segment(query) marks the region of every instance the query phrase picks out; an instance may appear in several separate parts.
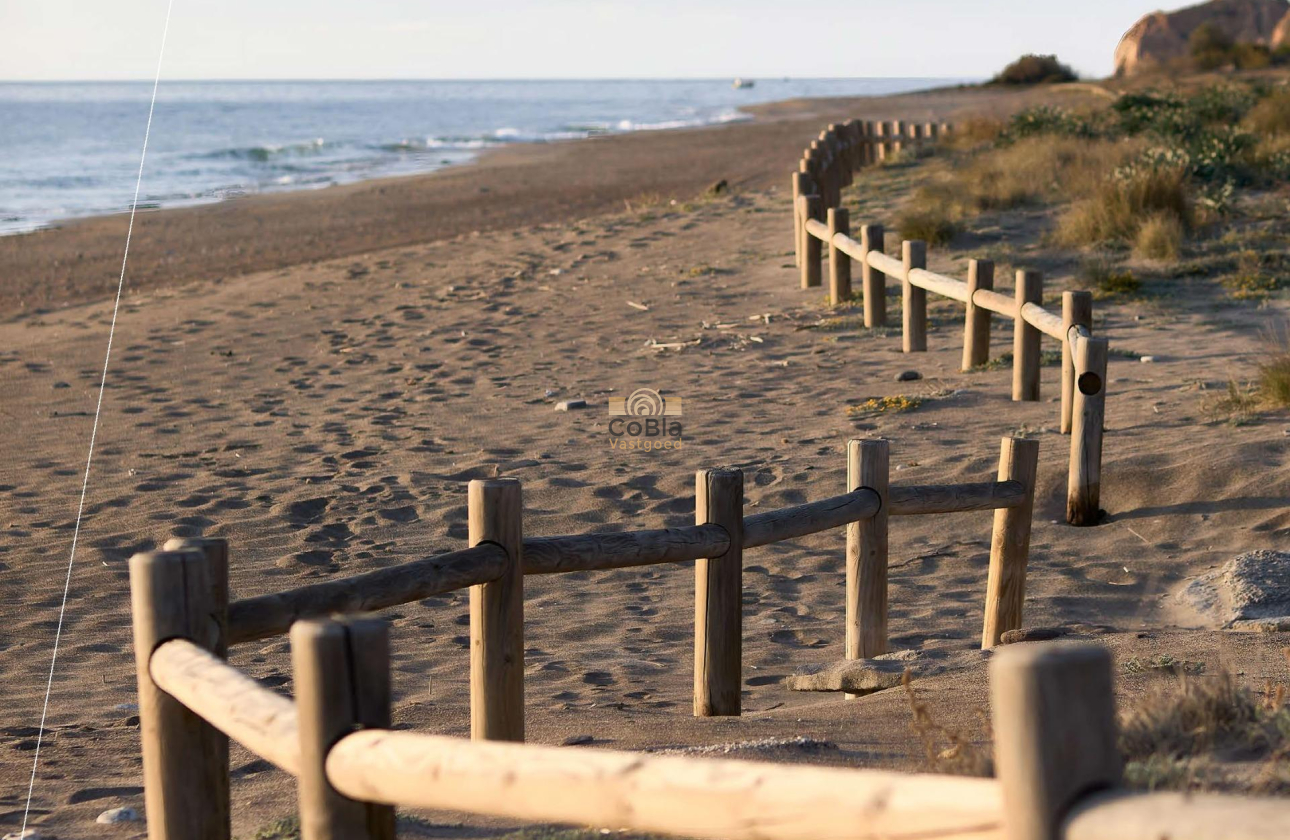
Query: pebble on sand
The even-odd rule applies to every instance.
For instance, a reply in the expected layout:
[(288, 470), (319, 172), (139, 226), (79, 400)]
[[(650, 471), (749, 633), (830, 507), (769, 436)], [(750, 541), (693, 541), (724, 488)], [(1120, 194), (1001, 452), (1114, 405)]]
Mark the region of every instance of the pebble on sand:
[(922, 376), (920, 372), (913, 370), (906, 370), (896, 375), (895, 380), (899, 382), (922, 380)]
[(584, 399), (573, 399), (559, 402), (555, 407), (555, 411), (568, 411), (584, 408), (588, 405)]
[(140, 820), (140, 815), (135, 809), (128, 807), (117, 807), (105, 811), (99, 814), (95, 822), (101, 824), (110, 824), (130, 822), (135, 822)]

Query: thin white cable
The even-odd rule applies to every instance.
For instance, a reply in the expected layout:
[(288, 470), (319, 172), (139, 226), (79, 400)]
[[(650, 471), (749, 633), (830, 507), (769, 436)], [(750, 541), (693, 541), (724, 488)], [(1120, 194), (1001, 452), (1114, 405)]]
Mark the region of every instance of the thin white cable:
[(131, 206), (121, 269), (115, 297), (104, 363), (74, 531), (52, 654), (48, 679), (38, 731), (28, 792), (19, 837), (26, 833), (38, 769), (43, 738), (60, 644), (74, 563), (84, 509), (92, 461), (103, 404), (103, 399), (125, 276), (129, 251), (138, 204), (143, 174), (172, 9), (174, 0), (169, 0), (163, 30), (133, 200)]

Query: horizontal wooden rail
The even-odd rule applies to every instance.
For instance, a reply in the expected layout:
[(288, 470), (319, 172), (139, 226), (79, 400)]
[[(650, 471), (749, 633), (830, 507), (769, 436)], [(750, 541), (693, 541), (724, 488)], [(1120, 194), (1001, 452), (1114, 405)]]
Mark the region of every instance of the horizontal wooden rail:
[(566, 823), (721, 840), (861, 840), (1002, 837), (1003, 808), (999, 786), (994, 780), (700, 758), (652, 756), (629, 752), (467, 741), (443, 736), (372, 730), (347, 735), (331, 750), (326, 763), (327, 777), (337, 791), (353, 799), (418, 808), (445, 809), (534, 821)]
[(852, 238), (848, 234), (836, 233), (832, 240), (832, 245), (837, 249), (847, 256), (864, 263), (868, 252), (862, 243)]
[(301, 760), (297, 713), (292, 701), (266, 688), (210, 652), (185, 639), (172, 639), (159, 646), (150, 657), (149, 670), (155, 684), (214, 727), (273, 765), (294, 775), (299, 775)]
[(1014, 298), (988, 289), (978, 289), (973, 295), (972, 300), (975, 306), (982, 308), (1009, 318), (1015, 318), (1017, 311), (1016, 303)]
[(805, 223), (805, 228), (806, 232), (817, 239), (827, 243), (830, 238), (829, 230), (826, 224), (816, 219), (808, 218)]
[(893, 486), (889, 491), (889, 515), (921, 515), (1011, 508), (1021, 505), (1026, 501), (1028, 490), (1022, 482), (1004, 481), (961, 484), (957, 485)]
[(811, 503), (746, 517), (744, 521), (744, 548), (751, 548), (805, 536), (870, 518), (881, 509), (881, 497), (871, 489), (863, 487), (853, 492)]
[(683, 562), (722, 555), (729, 547), (729, 534), (719, 525), (703, 525), (678, 528), (569, 536), (530, 538), (523, 541), (524, 574), (553, 574), (566, 572), (600, 570)]
[(229, 606), (229, 643), (234, 644), (262, 639), (285, 633), (296, 620), (336, 613), (374, 611), (496, 580), (505, 568), (506, 554), (499, 546), (488, 544), (444, 554), (342, 579), (315, 584), (281, 592), (234, 601)]
[(1115, 791), (1089, 796), (1076, 805), (1065, 821), (1062, 833), (1063, 840), (1198, 840), (1265, 840), (1269, 838), (1290, 836), (1290, 800), (1188, 792), (1184, 793), (1165, 792), (1144, 794)]
[(1024, 320), (1045, 334), (1059, 341), (1063, 341), (1067, 339), (1066, 333), (1061, 316), (1051, 313), (1038, 304), (1027, 302), (1022, 306), (1021, 313)]
[(918, 287), (964, 303), (969, 302), (969, 291), (966, 283), (957, 279), (934, 273), (924, 269), (914, 269), (909, 274), (910, 283)]
[(887, 275), (898, 278), (904, 276), (904, 266), (902, 261), (889, 256), (879, 251), (869, 251), (864, 259), (874, 269)]

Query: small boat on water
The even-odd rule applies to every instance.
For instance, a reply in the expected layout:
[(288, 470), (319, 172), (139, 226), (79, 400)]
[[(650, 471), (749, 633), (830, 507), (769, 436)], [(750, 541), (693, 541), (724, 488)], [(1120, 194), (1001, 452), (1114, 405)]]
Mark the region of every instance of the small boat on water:
[(733, 80), (732, 87), (736, 89), (752, 88), (755, 84), (755, 81), (750, 79), (736, 78)]

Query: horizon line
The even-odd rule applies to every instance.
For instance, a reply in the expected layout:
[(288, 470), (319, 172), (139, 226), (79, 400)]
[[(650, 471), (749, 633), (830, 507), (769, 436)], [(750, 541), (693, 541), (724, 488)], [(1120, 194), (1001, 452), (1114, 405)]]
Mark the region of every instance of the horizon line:
[[(968, 76), (877, 76), (741, 75), (734, 74), (721, 76), (593, 76), (471, 77), (432, 77), (402, 76), (378, 77), (172, 77), (162, 82), (211, 83), (410, 82), (556, 82), (629, 81), (727, 81), (737, 78), (755, 81), (939, 81), (966, 82), (986, 77)], [(0, 78), (0, 84), (51, 84), (66, 83), (91, 84), (151, 83), (151, 80), (139, 78), (114, 78), (104, 79), (82, 78)]]

